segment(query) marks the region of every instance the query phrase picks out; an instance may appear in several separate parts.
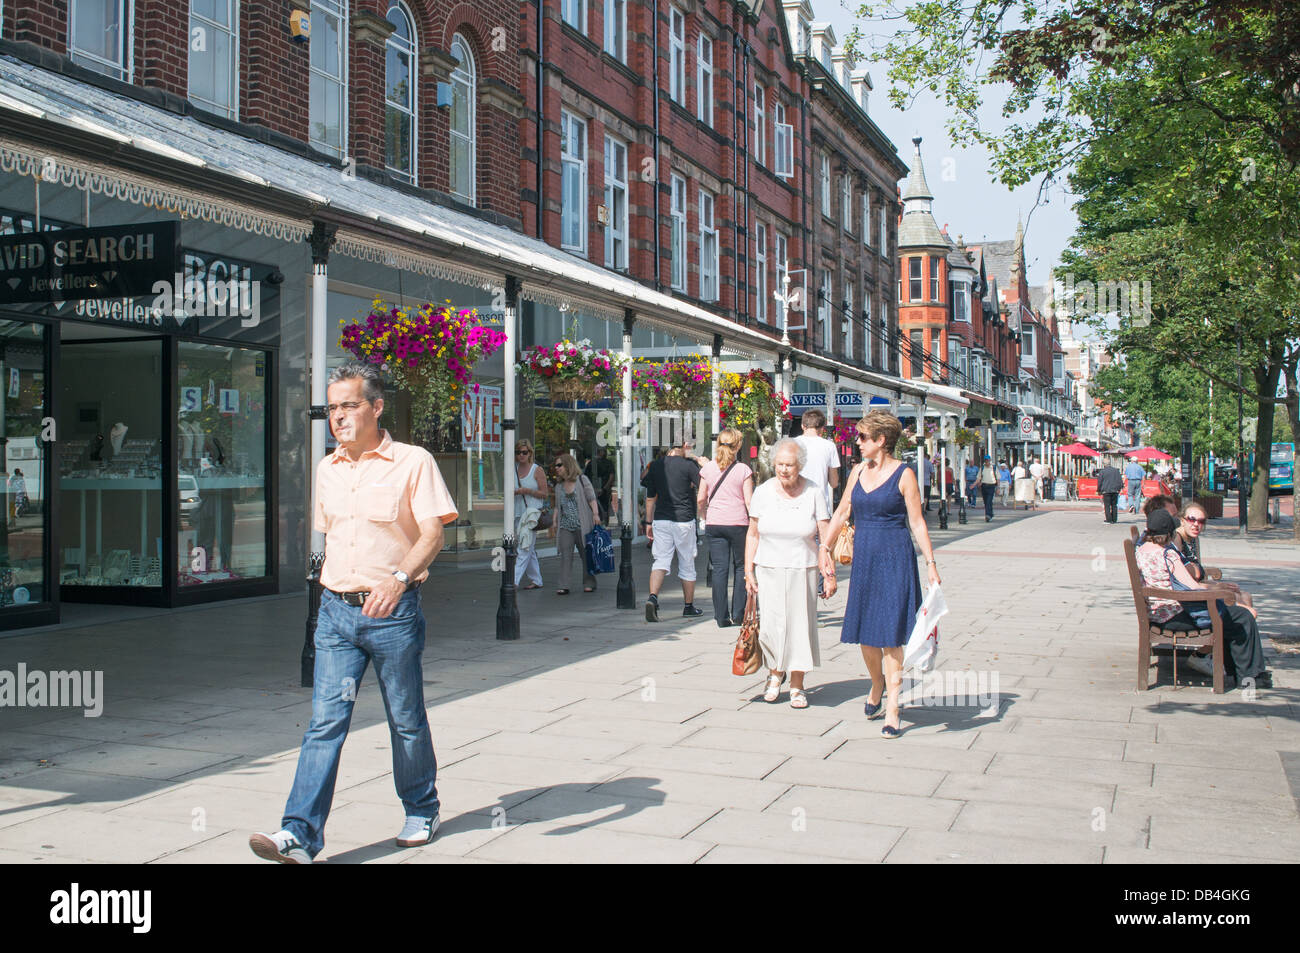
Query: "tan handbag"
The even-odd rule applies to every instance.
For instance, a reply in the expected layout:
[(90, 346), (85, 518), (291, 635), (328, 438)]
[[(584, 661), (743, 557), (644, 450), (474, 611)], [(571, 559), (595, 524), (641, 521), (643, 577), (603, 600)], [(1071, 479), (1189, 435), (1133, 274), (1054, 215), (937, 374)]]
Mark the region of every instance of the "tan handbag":
[(854, 543), (854, 527), (846, 523), (842, 528), (832, 547), (832, 558), (834, 562), (843, 565), (848, 565), (852, 563)]
[(759, 620), (756, 595), (750, 593), (747, 598), (747, 602), (740, 633), (734, 648), (732, 668), (733, 674), (739, 676), (750, 676), (758, 671), (762, 663), (762, 652), (759, 643)]

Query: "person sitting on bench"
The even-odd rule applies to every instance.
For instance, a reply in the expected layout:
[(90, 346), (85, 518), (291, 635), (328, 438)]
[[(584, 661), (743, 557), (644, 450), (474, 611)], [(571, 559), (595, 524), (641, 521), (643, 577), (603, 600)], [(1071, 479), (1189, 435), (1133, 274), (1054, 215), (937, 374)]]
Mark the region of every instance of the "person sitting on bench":
[[(1158, 589), (1199, 590), (1210, 588), (1192, 578), (1175, 549), (1170, 544), (1177, 528), (1177, 521), (1165, 508), (1154, 509), (1147, 520), (1147, 530), (1135, 555), (1144, 586)], [(1265, 667), (1262, 643), (1254, 614), (1242, 606), (1228, 605), (1217, 599), (1215, 607), (1222, 617), (1223, 633), (1227, 656), (1224, 660), (1225, 674), (1235, 677), (1239, 685), (1272, 688), (1272, 674)], [(1210, 626), (1209, 612), (1213, 610), (1205, 603), (1184, 604), (1170, 599), (1151, 598), (1148, 602), (1151, 621), (1167, 630), (1196, 631)], [(1213, 675), (1212, 660), (1207, 656), (1193, 656), (1188, 660), (1193, 669), (1204, 674)]]

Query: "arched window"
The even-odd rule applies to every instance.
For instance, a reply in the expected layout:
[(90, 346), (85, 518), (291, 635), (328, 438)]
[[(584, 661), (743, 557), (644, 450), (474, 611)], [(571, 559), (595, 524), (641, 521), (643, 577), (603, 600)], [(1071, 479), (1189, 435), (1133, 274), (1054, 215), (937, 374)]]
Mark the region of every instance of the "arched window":
[(475, 134), (476, 74), (473, 58), (468, 44), (459, 33), (453, 37), (450, 53), (459, 65), (451, 72), (452, 100), (450, 121), (449, 178), (449, 192), (475, 205)]
[(385, 125), (385, 162), (388, 170), (413, 185), (416, 180), (416, 90), (417, 86), (416, 39), (412, 18), (404, 3), (397, 2), (390, 5), (387, 12), (387, 21), (395, 27), (386, 44), (385, 97), (386, 102)]

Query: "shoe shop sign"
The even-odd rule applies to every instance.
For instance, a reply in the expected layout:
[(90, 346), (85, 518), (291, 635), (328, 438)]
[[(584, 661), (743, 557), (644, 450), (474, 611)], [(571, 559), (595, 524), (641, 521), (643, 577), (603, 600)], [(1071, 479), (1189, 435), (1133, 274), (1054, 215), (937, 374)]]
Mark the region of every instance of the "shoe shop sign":
[(181, 254), (179, 222), (168, 221), (122, 226), (75, 228), (0, 236), (0, 304), (65, 301), (150, 295), (156, 282), (169, 281), (179, 269)]

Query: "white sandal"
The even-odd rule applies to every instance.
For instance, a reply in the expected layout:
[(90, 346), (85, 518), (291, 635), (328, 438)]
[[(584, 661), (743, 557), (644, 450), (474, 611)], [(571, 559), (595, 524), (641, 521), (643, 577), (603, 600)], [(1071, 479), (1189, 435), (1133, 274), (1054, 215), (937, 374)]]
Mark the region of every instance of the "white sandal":
[(765, 702), (774, 703), (778, 700), (780, 693), (780, 688), (785, 679), (784, 675), (778, 676), (774, 674), (769, 674), (767, 681), (764, 696), (763, 696)]
[(809, 705), (804, 689), (792, 687), (789, 692), (790, 702), (790, 707), (797, 709), (807, 709)]

